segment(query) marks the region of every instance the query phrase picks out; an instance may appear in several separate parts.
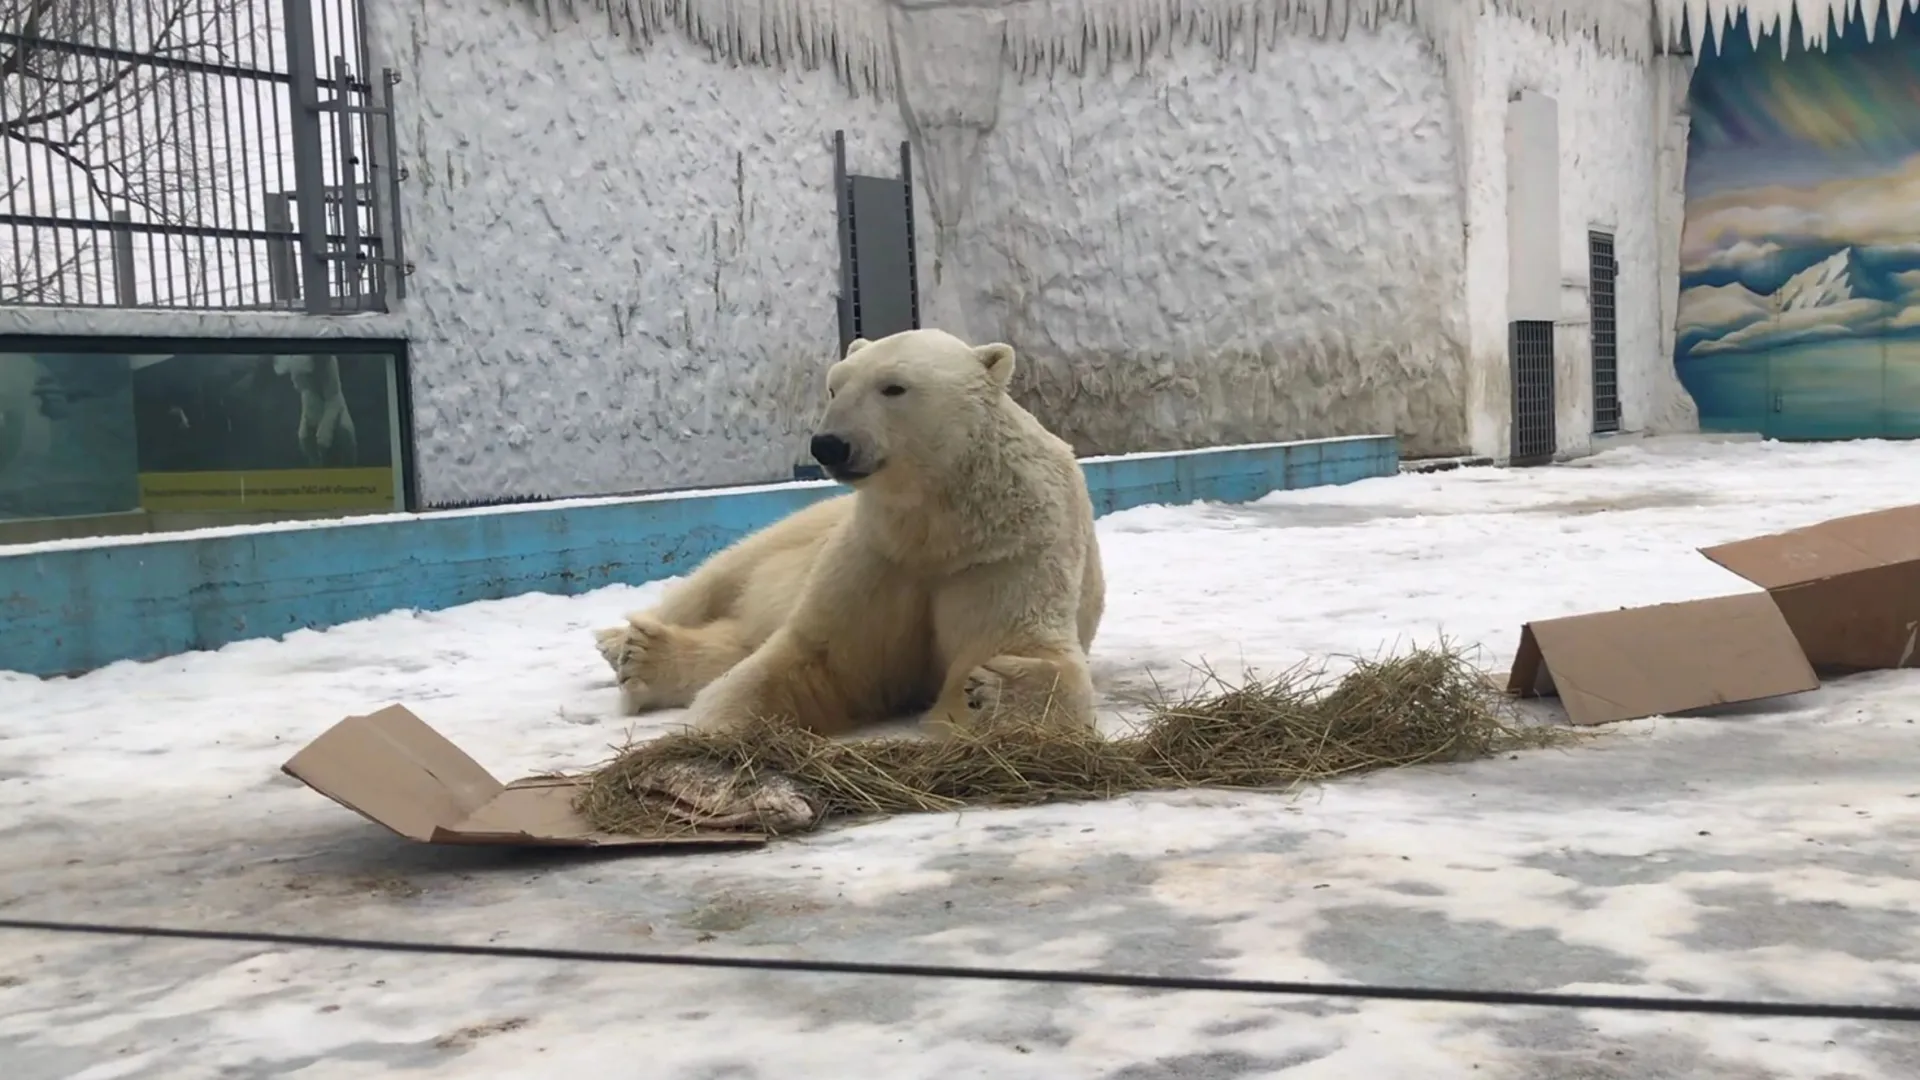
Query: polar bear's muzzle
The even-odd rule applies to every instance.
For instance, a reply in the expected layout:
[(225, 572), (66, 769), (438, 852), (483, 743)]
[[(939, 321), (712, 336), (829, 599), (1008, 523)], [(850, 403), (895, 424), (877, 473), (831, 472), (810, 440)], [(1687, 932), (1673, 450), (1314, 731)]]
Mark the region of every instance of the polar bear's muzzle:
[(852, 444), (841, 436), (830, 434), (819, 434), (812, 437), (809, 448), (812, 456), (831, 477), (842, 482), (853, 482), (870, 476), (875, 470), (875, 466), (861, 461)]

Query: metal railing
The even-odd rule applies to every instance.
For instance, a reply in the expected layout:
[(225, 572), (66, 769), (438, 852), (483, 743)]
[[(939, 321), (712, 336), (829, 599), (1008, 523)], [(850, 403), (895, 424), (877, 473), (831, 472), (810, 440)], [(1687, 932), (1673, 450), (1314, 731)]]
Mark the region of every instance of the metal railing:
[(298, 309), (321, 314), (381, 310), (404, 292), (398, 210), (400, 179), (391, 114), (393, 72), (368, 79), (360, 0), (0, 0), (0, 304), (221, 309)]

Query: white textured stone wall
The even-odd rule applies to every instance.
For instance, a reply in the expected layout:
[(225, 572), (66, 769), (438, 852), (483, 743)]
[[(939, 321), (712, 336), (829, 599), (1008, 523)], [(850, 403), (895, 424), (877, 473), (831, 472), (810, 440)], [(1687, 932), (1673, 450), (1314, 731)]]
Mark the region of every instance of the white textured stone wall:
[(1026, 361), (1018, 395), (1082, 452), (1112, 452), (1397, 430), (1411, 452), (1456, 452), (1465, 449), (1462, 229), (1452, 124), (1439, 59), (1414, 26), (1391, 21), (1374, 30), (1352, 27), (1344, 41), (1283, 34), (1252, 66), (1199, 47), (1175, 47), (1142, 67), (1002, 80), (997, 122), (982, 140), (970, 206), (928, 298), (944, 321), (1014, 344)]
[(504, 0), (403, 0), (371, 4), (372, 35), (407, 80), (398, 88), (408, 256), (417, 266), (405, 304), (411, 338), (419, 470), (428, 500), (530, 493), (566, 495), (763, 480), (789, 475), (816, 412), (820, 374), (838, 342), (834, 300), (839, 266), (831, 136), (845, 128), (855, 170), (894, 175), (904, 127), (893, 102), (853, 96), (832, 74), (716, 64), (682, 35), (668, 32), (638, 53), (582, 5), (580, 19), (557, 17), (552, 28), (526, 4)]
[(1510, 94), (1535, 89), (1559, 102), (1562, 315), (1556, 336), (1557, 436), (1562, 452), (1580, 453), (1590, 446), (1593, 420), (1588, 283), (1588, 230), (1613, 232), (1619, 266), (1616, 293), (1622, 431), (1669, 430), (1685, 427), (1690, 401), (1674, 374), (1671, 356), (1662, 334), (1660, 254), (1663, 245), (1677, 247), (1678, 232), (1659, 221), (1660, 176), (1656, 169), (1665, 124), (1657, 106), (1655, 70), (1646, 60), (1602, 53), (1589, 39), (1551, 36), (1522, 20), (1495, 12), (1484, 14), (1472, 28), (1462, 81), (1470, 114), (1467, 180), (1467, 305), (1473, 356), (1467, 384), (1472, 451), (1503, 458), (1509, 449), (1511, 397), (1507, 320), (1508, 269), (1505, 119)]
[[(847, 128), (854, 169), (890, 175), (904, 127), (899, 101), (854, 96), (834, 74), (712, 62), (672, 27), (635, 53), (592, 13), (547, 23), (524, 5), (493, 0), (423, 0), (374, 12), (374, 39), (399, 46), (402, 155), (414, 173), (407, 196), (415, 402), (423, 492), (431, 499), (531, 492), (564, 494), (767, 479), (791, 466), (817, 408), (817, 372), (832, 357), (836, 260), (829, 136)], [(1456, 160), (1438, 59), (1410, 23), (1390, 21), (1334, 40), (1284, 33), (1251, 65), (1193, 44), (1107, 71), (1017, 73), (987, 61), (929, 88), (930, 69), (908, 70), (898, 81), (925, 110), (964, 98), (967, 84), (997, 86), (997, 116), (975, 146), (969, 204), (945, 246), (922, 198), (927, 321), (1017, 345), (1026, 360), (1019, 393), (1085, 453), (1395, 430), (1415, 453), (1465, 450), (1463, 272)], [(954, 36), (936, 34), (932, 46), (955, 68)], [(922, 169), (940, 169), (939, 144), (921, 145)]]

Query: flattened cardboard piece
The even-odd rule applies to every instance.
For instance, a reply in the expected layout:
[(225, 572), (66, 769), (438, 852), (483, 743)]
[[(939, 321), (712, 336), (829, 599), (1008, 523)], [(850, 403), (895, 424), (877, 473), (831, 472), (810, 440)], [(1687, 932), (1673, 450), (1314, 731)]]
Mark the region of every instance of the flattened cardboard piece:
[(1795, 530), (1701, 549), (1705, 557), (1769, 591), (1815, 670), (1837, 673), (1920, 666), (1920, 504), (1844, 517)]
[(619, 848), (635, 849), (701, 846), (758, 846), (767, 842), (764, 835), (734, 832), (700, 832), (640, 837), (596, 832), (573, 810), (572, 801), (578, 782), (564, 777), (533, 777), (505, 785), (404, 706), (393, 705), (371, 714), (343, 719), (288, 760), (282, 770), (335, 802), (404, 837), (430, 844)]
[(1706, 557), (1768, 591), (1872, 569), (1920, 561), (1920, 504), (1832, 519), (1811, 526), (1700, 549)]
[(1820, 683), (1780, 610), (1766, 594), (1757, 593), (1573, 616), (1525, 624), (1507, 690), (1518, 697), (1559, 696), (1573, 724), (1586, 726), (1681, 712), (1713, 705), (1758, 700), (1816, 689)]

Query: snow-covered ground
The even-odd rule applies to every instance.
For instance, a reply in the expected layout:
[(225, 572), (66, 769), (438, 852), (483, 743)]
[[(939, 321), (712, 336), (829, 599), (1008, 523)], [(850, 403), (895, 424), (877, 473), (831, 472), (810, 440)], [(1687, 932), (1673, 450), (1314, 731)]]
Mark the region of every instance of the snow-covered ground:
[[(610, 858), (427, 848), (398, 840), (277, 773), (288, 755), (339, 717), (403, 701), (502, 775), (591, 764), (628, 729), (587, 631), (644, 602), (653, 589), (615, 588), (572, 599), (536, 596), (360, 623), (52, 682), (0, 674), (0, 914), (571, 946), (1537, 989), (1871, 1001), (1919, 1000), (1920, 674), (1858, 676), (1772, 707), (1618, 725), (1593, 745), (1345, 781), (1292, 796), (1200, 793), (1021, 811), (902, 818), (736, 853)], [(0, 1075), (7, 1077), (375, 1076), (721, 1078), (1376, 1080), (1920, 1077), (1920, 1030), (1878, 1025), (1342, 1002), (317, 952), (0, 933)], [(1487, 667), (1504, 671), (1524, 619), (1748, 590), (1694, 548), (1914, 500), (1920, 444), (1798, 445), (1649, 441), (1556, 469), (1411, 475), (1273, 496), (1256, 505), (1139, 509), (1102, 521), (1111, 611), (1095, 651), (1109, 688), (1179, 679), (1200, 660), (1225, 673), (1448, 636), (1484, 646)]]

